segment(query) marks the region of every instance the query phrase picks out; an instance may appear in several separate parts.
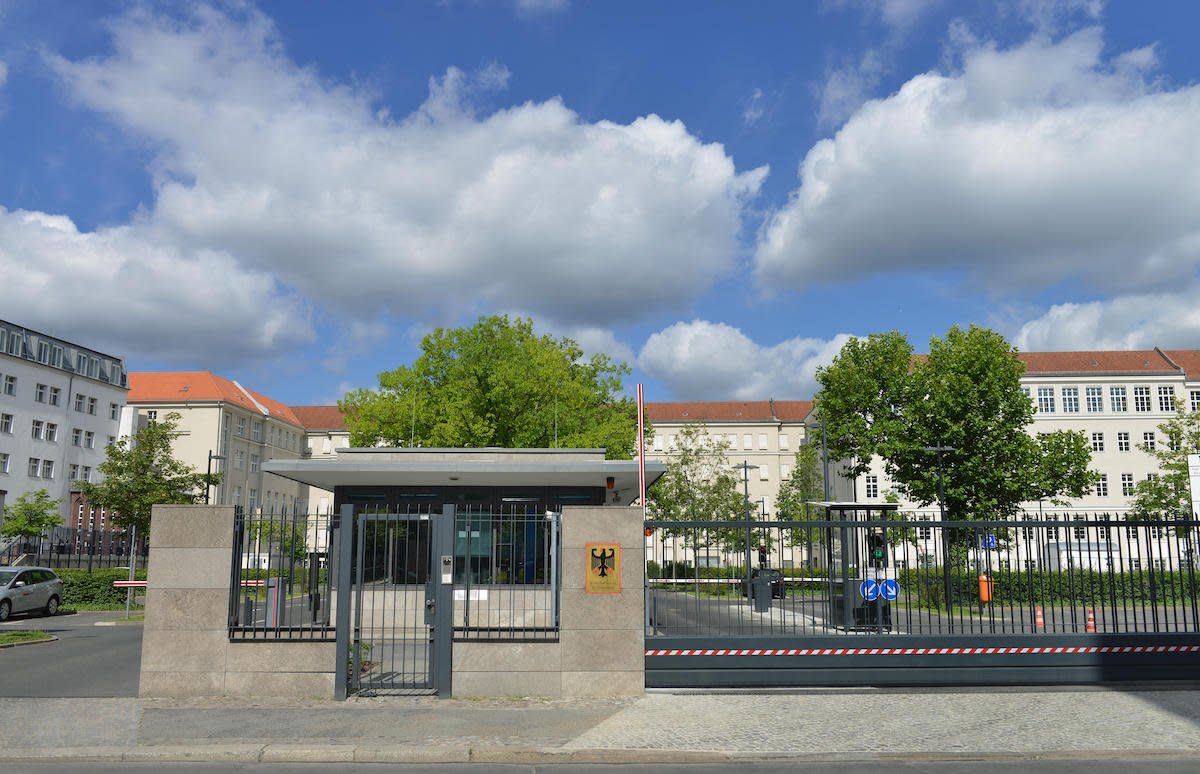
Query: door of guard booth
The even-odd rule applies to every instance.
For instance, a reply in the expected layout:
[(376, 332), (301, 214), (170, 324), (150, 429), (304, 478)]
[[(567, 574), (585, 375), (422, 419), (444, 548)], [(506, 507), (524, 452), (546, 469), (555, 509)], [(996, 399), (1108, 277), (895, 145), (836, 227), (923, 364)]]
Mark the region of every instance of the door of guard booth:
[(450, 693), (450, 672), (452, 639), (453, 507), (448, 505), (442, 513), (428, 508), (406, 513), (358, 513), (354, 518), (353, 621), (346, 655), (349, 693), (361, 695)]

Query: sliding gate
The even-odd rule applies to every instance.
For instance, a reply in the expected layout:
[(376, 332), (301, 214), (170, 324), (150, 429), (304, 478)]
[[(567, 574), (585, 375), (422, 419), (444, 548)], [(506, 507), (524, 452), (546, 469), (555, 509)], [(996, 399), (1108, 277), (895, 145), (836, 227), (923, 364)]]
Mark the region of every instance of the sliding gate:
[(923, 521), (901, 518), (885, 509), (843, 506), (820, 520), (801, 522), (719, 521), (647, 521), (646, 678), (648, 687), (715, 687), (1063, 683), (1200, 679), (1200, 577), (1196, 565), (1200, 522), (1191, 518), (1133, 521), (1093, 515), (1063, 514), (1011, 521)]

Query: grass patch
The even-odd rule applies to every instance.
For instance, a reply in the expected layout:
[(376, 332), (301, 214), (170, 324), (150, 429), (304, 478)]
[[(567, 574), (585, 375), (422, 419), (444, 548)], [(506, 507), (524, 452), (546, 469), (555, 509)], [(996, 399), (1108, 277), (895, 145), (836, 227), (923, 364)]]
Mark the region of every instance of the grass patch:
[(11, 630), (0, 633), (0, 646), (14, 644), (29, 642), (48, 641), (54, 639), (45, 632), (38, 630)]
[(127, 617), (123, 616), (119, 618), (113, 619), (115, 623), (119, 624), (136, 623), (144, 622), (144, 613), (132, 614)]

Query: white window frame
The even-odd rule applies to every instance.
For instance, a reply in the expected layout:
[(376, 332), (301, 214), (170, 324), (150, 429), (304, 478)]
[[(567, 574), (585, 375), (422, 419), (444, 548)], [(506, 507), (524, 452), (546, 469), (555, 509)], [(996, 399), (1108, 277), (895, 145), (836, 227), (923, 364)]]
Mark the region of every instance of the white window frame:
[(61, 397), (61, 389), (53, 386), (49, 388), (48, 404), (56, 407), (60, 405)]
[(1064, 413), (1079, 413), (1080, 409), (1079, 395), (1077, 387), (1062, 387), (1062, 400)]
[(1037, 404), (1039, 413), (1055, 413), (1055, 396), (1053, 387), (1037, 387)]
[(1147, 451), (1152, 451), (1156, 449), (1156, 433), (1152, 431), (1143, 433), (1143, 445)]
[(1103, 413), (1103, 391), (1101, 387), (1097, 386), (1087, 386), (1085, 390), (1086, 404), (1088, 413)]
[(877, 475), (866, 475), (864, 478), (864, 492), (866, 499), (873, 500), (879, 498), (879, 479)]
[(1094, 488), (1095, 497), (1108, 497), (1108, 481), (1107, 474), (1100, 474)]
[(11, 435), (13, 431), (14, 415), (5, 413), (6, 414), (0, 414), (0, 433), (10, 434)]
[(95, 449), (95, 435), (94, 431), (85, 431), (84, 436), (84, 447), (90, 449)]
[(1138, 413), (1146, 413), (1152, 411), (1152, 403), (1150, 387), (1146, 385), (1136, 385), (1133, 389), (1133, 395), (1134, 411)]
[(1126, 413), (1128, 410), (1127, 391), (1124, 386), (1110, 386), (1110, 410), (1114, 413)]
[(10, 454), (5, 452), (0, 452), (0, 474), (9, 474), (10, 462)]
[(35, 383), (35, 390), (34, 401), (40, 403), (47, 403), (48, 384), (40, 383)]
[(1160, 385), (1157, 390), (1158, 396), (1159, 412), (1173, 412), (1175, 409), (1175, 391), (1173, 387), (1168, 385)]
[(1122, 496), (1133, 496), (1135, 487), (1134, 478), (1133, 473), (1121, 473), (1120, 476)]
[(48, 459), (43, 459), (41, 467), (42, 472), (41, 475), (42, 479), (53, 480), (54, 478), (54, 460)]
[(1117, 450), (1121, 452), (1127, 452), (1131, 451), (1130, 433), (1125, 431), (1121, 431), (1117, 433)]
[(45, 441), (52, 443), (57, 443), (57, 437), (58, 425), (55, 423), (47, 422), (45, 426)]
[(1103, 452), (1105, 449), (1105, 441), (1103, 432), (1091, 432), (1091, 450), (1094, 452)]
[(35, 440), (42, 440), (44, 435), (44, 428), (45, 424), (43, 420), (33, 419), (31, 425), (31, 437)]

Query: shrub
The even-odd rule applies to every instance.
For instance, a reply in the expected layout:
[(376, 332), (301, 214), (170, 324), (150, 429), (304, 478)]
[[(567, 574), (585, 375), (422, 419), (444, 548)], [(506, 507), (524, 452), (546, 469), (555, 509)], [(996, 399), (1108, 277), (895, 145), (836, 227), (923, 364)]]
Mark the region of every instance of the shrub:
[[(79, 606), (110, 606), (115, 609), (124, 606), (126, 599), (126, 590), (112, 587), (113, 581), (129, 579), (128, 569), (112, 569), (88, 571), (83, 569), (61, 569), (56, 571), (63, 582), (64, 589), (63, 593), (62, 606), (68, 608)], [(137, 569), (134, 579), (145, 580), (146, 574), (144, 569)]]

